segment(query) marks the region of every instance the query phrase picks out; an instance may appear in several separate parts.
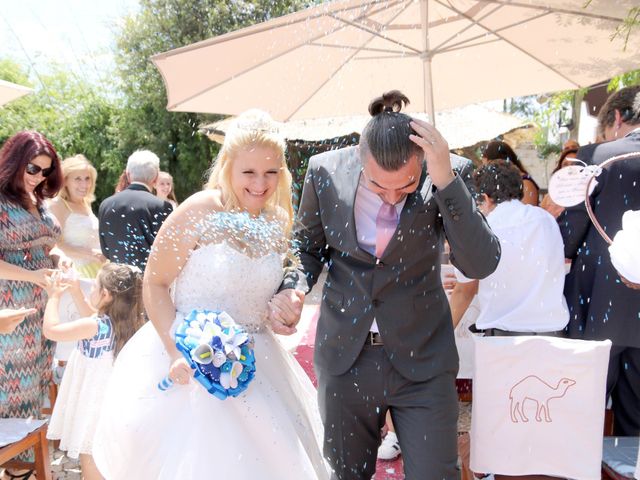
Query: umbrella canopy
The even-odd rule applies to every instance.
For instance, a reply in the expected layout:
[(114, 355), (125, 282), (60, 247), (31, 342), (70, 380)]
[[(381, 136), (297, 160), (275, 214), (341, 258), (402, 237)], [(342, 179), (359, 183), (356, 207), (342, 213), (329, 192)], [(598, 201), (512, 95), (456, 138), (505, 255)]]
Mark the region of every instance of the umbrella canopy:
[(26, 87), (9, 82), (8, 81), (0, 80), (0, 106), (5, 104), (20, 97), (28, 94), (34, 91), (30, 88)]
[(237, 114), (253, 106), (264, 109), (281, 121), (365, 113), (370, 100), (385, 91), (399, 88), (412, 102), (408, 111), (433, 112), (487, 100), (585, 87), (625, 71), (640, 68), (640, 52), (637, 32), (633, 33), (624, 51), (622, 39), (611, 40), (612, 34), (638, 0), (594, 0), (584, 9), (584, 0), (385, 0), (337, 0), (155, 56), (152, 60), (161, 72), (166, 86), (169, 110), (180, 111)]
[[(485, 106), (477, 105), (471, 105), (464, 107), (436, 113), (436, 119), (439, 130), (447, 140), (450, 149), (461, 148), (492, 138), (523, 125), (523, 120), (511, 115), (491, 110)], [(281, 124), (281, 131), (284, 137), (290, 140), (316, 141), (344, 136), (353, 133), (360, 133), (371, 117), (360, 115), (354, 116), (291, 121)], [(228, 118), (201, 127), (210, 139), (220, 143), (224, 142), (224, 136), (230, 125), (232, 118)], [(426, 119), (426, 114), (419, 113), (411, 115), (418, 118)]]

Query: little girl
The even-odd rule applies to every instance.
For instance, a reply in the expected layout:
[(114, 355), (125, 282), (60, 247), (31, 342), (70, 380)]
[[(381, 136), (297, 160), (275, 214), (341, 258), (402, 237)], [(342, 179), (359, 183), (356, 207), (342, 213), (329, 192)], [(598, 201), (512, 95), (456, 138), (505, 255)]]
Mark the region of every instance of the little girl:
[[(84, 480), (102, 479), (92, 457), (93, 437), (98, 420), (105, 389), (112, 371), (114, 359), (127, 341), (143, 323), (142, 284), (142, 275), (139, 269), (125, 265), (109, 263), (102, 267), (97, 276), (87, 303), (77, 280), (55, 277), (49, 281), (47, 289), (49, 297), (44, 316), (43, 333), (49, 339), (55, 341), (78, 341), (76, 348), (70, 356), (51, 418), (47, 438), (61, 440), (60, 447), (71, 458), (79, 458)], [(60, 323), (58, 308), (61, 294), (68, 288), (82, 318), (66, 323)]]

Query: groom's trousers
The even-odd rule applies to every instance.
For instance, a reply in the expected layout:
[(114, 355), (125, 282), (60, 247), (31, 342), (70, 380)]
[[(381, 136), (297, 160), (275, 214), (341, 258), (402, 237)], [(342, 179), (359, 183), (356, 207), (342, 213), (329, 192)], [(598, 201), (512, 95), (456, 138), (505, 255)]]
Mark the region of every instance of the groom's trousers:
[(455, 372), (447, 372), (423, 382), (415, 382), (405, 378), (393, 368), (382, 345), (365, 345), (354, 365), (344, 375), (333, 376), (317, 367), (319, 406), (325, 430), (324, 453), (334, 471), (333, 480), (369, 480), (375, 472), (377, 453), (386, 412), (389, 408), (402, 451), (406, 480), (452, 480), (460, 477), (456, 468), (457, 454), (457, 425), (458, 407), (455, 386)]

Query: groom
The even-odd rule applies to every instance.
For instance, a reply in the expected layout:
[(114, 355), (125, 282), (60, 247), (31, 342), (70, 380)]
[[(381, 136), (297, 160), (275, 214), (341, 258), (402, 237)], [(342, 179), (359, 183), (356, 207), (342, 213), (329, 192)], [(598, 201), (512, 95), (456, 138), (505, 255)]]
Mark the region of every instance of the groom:
[(460, 167), (457, 174), (453, 172), (447, 143), (433, 126), (397, 112), (407, 100), (400, 92), (391, 92), (371, 103), (370, 112), (374, 115), (363, 131), (359, 146), (321, 154), (310, 159), (299, 211), (296, 235), (299, 266), (287, 272), (279, 293), (271, 300), (271, 322), (276, 333), (291, 334), (299, 318), (304, 294), (313, 287), (325, 263), (328, 271), (317, 329), (314, 361), (318, 379), (319, 406), (325, 430), (324, 452), (334, 471), (334, 479), (370, 479), (375, 471), (376, 455), (386, 411), (390, 410), (404, 457), (405, 479), (457, 479), (457, 401), (455, 384), (458, 362), (449, 307), (440, 279), (440, 260), (445, 236), (449, 240), (452, 261), (467, 277), (482, 278), (493, 272), (499, 260), (501, 247), (477, 208), (464, 182), (470, 182), (471, 162), (457, 157)]

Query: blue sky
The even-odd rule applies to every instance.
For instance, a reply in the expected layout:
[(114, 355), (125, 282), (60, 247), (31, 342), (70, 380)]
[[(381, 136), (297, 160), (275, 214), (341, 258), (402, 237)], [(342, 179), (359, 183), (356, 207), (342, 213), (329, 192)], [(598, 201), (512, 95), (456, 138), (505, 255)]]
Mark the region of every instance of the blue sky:
[(79, 76), (93, 82), (102, 76), (113, 67), (113, 52), (115, 48), (115, 34), (120, 19), (127, 14), (136, 12), (138, 0), (104, 0), (100, 2), (88, 0), (0, 0), (0, 58), (10, 58), (22, 64), (33, 66), (37, 71), (45, 71), (48, 63), (52, 60), (62, 64)]

